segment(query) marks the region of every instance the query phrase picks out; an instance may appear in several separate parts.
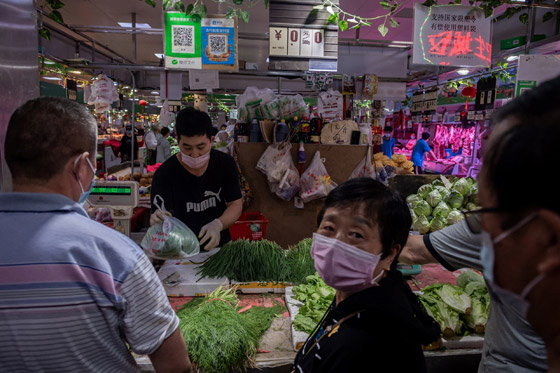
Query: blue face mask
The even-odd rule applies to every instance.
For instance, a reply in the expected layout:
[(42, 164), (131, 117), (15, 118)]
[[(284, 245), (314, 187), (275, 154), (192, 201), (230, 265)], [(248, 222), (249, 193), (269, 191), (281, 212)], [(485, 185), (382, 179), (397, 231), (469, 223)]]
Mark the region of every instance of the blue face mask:
[[(86, 156), (86, 160), (91, 169), (93, 173), (92, 180), (89, 187), (87, 191), (83, 188), (82, 184), (79, 178), (75, 175), (76, 179), (78, 182), (82, 191), (80, 195), (79, 199), (77, 202), (78, 204), (83, 205), (87, 199), (93, 188), (95, 183), (95, 174), (96, 170), (95, 169), (88, 158)], [(74, 169), (78, 161), (83, 154), (81, 154), (76, 159), (74, 163)]]
[(494, 275), (494, 263), (495, 259), (494, 246), (519, 229), (528, 223), (538, 215), (536, 214), (531, 214), (513, 227), (501, 234), (493, 240), (488, 232), (482, 232), (482, 247), (480, 256), (483, 267), (483, 274), (488, 283), (491, 290), (498, 298), (502, 303), (506, 304), (520, 312), (526, 318), (530, 304), (526, 298), (536, 285), (544, 278), (544, 274), (538, 275), (524, 287), (521, 294), (517, 294), (498, 285), (495, 280)]

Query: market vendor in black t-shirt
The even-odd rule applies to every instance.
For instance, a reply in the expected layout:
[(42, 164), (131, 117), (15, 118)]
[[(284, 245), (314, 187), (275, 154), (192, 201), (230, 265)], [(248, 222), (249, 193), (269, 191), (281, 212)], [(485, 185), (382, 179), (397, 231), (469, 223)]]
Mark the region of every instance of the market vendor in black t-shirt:
[(223, 245), (231, 240), (228, 228), (238, 219), (242, 211), (242, 203), (237, 166), (233, 158), (224, 153), (211, 148), (215, 138), (211, 135), (213, 129), (210, 118), (206, 113), (190, 108), (180, 110), (177, 116), (175, 128), (180, 152), (163, 163), (154, 174), (151, 190), (152, 214), (150, 220), (151, 225), (162, 222), (164, 214), (154, 206), (154, 198), (157, 194), (163, 198), (166, 210), (187, 225), (199, 238), (201, 246), (205, 251)]

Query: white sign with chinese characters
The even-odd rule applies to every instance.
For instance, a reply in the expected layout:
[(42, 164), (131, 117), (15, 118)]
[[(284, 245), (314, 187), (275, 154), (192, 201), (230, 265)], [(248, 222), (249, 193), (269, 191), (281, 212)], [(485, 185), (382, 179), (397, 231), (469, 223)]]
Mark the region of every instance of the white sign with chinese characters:
[(491, 43), (492, 30), (492, 17), (485, 18), (483, 12), (470, 6), (452, 5), (437, 5), (429, 7), (416, 3), (414, 7), (413, 64), (426, 65), (435, 65), (465, 67), (489, 67), (491, 63), (492, 47)]
[(287, 37), (288, 30), (287, 28), (275, 27), (269, 27), (269, 55), (287, 55), (287, 49), (288, 35)]
[(324, 57), (324, 45), (325, 43), (324, 30), (320, 29), (280, 28), (282, 27), (269, 27), (269, 54), (272, 56), (283, 56), (320, 57)]

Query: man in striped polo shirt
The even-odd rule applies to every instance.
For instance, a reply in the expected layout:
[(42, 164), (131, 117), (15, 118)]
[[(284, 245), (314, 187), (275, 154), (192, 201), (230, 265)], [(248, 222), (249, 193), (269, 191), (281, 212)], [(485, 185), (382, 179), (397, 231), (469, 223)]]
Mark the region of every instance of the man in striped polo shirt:
[(5, 159), (12, 173), (14, 193), (0, 193), (0, 371), (12, 372), (46, 371), (65, 372), (135, 372), (138, 368), (129, 350), (148, 355), (157, 372), (189, 372), (191, 367), (186, 345), (178, 327), (179, 322), (151, 264), (139, 247), (127, 237), (88, 218), (82, 206), (93, 185), (97, 135), (96, 121), (86, 108), (74, 102), (60, 98), (42, 97), (27, 102), (13, 113), (8, 126), (5, 143)]

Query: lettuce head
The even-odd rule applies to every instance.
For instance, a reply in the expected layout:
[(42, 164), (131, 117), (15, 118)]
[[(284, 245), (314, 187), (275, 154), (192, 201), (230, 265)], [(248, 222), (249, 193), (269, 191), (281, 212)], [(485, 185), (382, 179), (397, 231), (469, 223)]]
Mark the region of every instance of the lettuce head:
[(458, 210), (452, 210), (447, 217), (447, 221), (448, 225), (452, 225), (464, 219), (464, 215)]
[(447, 226), (447, 222), (446, 219), (440, 216), (437, 216), (433, 218), (430, 223), (430, 232), (432, 232), (443, 229), (444, 228)]
[(454, 184), (452, 188), (452, 190), (456, 190), (458, 192), (463, 195), (468, 195), (470, 191), (472, 185), (467, 178), (462, 178), (457, 180)]
[(439, 191), (438, 190), (434, 190), (428, 194), (425, 200), (428, 202), (431, 207), (435, 207), (442, 201), (442, 197)]
[(436, 217), (440, 216), (446, 219), (452, 210), (446, 203), (442, 201), (433, 209), (432, 214), (435, 218)]
[(419, 201), (413, 208), (414, 211), (417, 215), (428, 216), (432, 213), (432, 208), (428, 202), (424, 201)]
[(427, 217), (423, 215), (418, 215), (416, 221), (413, 222), (413, 230), (417, 231), (421, 234), (425, 234), (429, 232), (430, 227), (430, 223), (428, 221)]
[(452, 189), (447, 197), (445, 201), (450, 207), (456, 209), (461, 207), (463, 203), (464, 198), (463, 194), (462, 194), (456, 190)]
[(420, 186), (417, 193), (422, 199), (425, 199), (427, 196), (433, 189), (432, 185), (428, 184), (426, 184), (421, 186)]
[(423, 200), (423, 198), (416, 194), (411, 194), (406, 198), (406, 202), (412, 206), (413, 207), (419, 202)]

